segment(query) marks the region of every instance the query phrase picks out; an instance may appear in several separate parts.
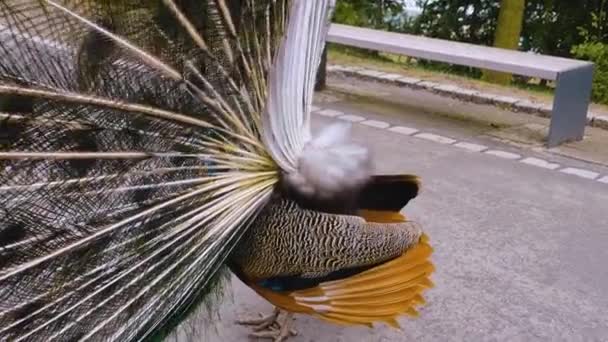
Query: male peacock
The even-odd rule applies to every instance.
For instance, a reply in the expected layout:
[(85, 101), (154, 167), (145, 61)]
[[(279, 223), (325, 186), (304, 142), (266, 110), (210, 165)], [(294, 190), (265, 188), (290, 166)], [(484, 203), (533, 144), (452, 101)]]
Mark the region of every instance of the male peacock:
[[(370, 325), (378, 321), (395, 325), (398, 314), (415, 314), (414, 307), (423, 302), (421, 293), (431, 285), (430, 245), (418, 226), (398, 213), (418, 192), (418, 179), (413, 176), (372, 176), (369, 152), (349, 139), (347, 126), (333, 124), (312, 138), (309, 113), (317, 69), (334, 0), (277, 0), (125, 0), (1, 0), (0, 5), (0, 340), (20, 341), (139, 340), (163, 337), (221, 286), (224, 265), (280, 310), (310, 314), (334, 323)], [(290, 333), (287, 325), (258, 334), (282, 340)], [(261, 328), (272, 328), (276, 315), (258, 322)]]

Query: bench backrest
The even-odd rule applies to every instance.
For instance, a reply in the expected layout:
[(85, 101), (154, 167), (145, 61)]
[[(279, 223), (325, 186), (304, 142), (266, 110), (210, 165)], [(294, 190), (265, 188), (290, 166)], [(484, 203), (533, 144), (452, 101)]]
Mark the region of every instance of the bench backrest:
[(329, 31), (328, 41), (334, 43), (385, 52), (399, 54), (417, 58), (511, 73), (555, 81), (561, 72), (588, 66), (593, 63), (577, 60), (523, 52), (430, 38), (420, 36), (382, 31), (338, 24), (332, 24)]

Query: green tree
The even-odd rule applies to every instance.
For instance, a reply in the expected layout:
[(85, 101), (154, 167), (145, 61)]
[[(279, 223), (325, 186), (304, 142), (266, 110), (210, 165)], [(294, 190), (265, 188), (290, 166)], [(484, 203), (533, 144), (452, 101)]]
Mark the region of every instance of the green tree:
[[(608, 32), (606, 20), (598, 27), (594, 24), (593, 15), (608, 11), (608, 3), (604, 0), (526, 0), (524, 19), (521, 35), (521, 50), (566, 57), (572, 57), (571, 48), (585, 41), (579, 30), (594, 32), (602, 30)], [(423, 10), (422, 15), (416, 18), (414, 25), (415, 33), (427, 36), (489, 46), (494, 44), (495, 31), (497, 27), (500, 8), (500, 0), (419, 0), (418, 4)], [(608, 38), (604, 36), (603, 41)]]
[(595, 68), (592, 93), (593, 100), (604, 104), (608, 103), (608, 29), (607, 24), (608, 14), (606, 10), (606, 4), (608, 0), (602, 0), (601, 7), (598, 11), (591, 13), (592, 21), (591, 19), (590, 28), (584, 27), (579, 28), (580, 35), (584, 40), (584, 42), (573, 47), (571, 52), (578, 58), (591, 61), (595, 63)]
[[(333, 22), (341, 24), (378, 29), (380, 30), (399, 31), (395, 26), (393, 18), (405, 12), (405, 5), (399, 0), (383, 0), (379, 1), (359, 0), (339, 0), (336, 4), (334, 15)], [(369, 50), (354, 48), (346, 48), (346, 50), (370, 56), (378, 57), (380, 55), (378, 51)]]
[[(525, 19), (522, 35), (522, 49), (526, 51), (532, 51), (556, 56), (571, 57), (571, 48), (585, 41), (584, 35), (580, 34), (581, 30), (587, 32), (598, 32), (593, 17), (596, 13), (605, 13), (607, 9), (605, 0), (583, 0), (579, 1), (559, 0), (527, 0)], [(599, 30), (606, 29), (606, 22), (601, 22)]]
[(486, 0), (419, 0), (418, 4), (422, 9), (422, 14), (415, 19), (414, 26), (415, 33), (430, 37), (484, 45), (491, 45), (493, 41), (493, 37), (499, 10), (498, 2)]
[[(497, 28), (495, 33), (494, 46), (500, 48), (513, 50), (517, 50), (519, 46), (525, 10), (525, 0), (501, 0), (500, 13), (498, 19)], [(511, 82), (512, 78), (511, 74), (492, 71), (484, 71), (484, 79), (496, 83), (507, 84)]]
[(405, 5), (400, 0), (382, 0), (378, 1), (360, 0), (339, 0), (337, 2), (334, 17), (334, 22), (350, 25), (357, 26), (388, 30), (392, 28), (390, 24), (393, 17), (404, 13), (405, 9)]
[[(483, 45), (491, 45), (498, 15), (499, 7), (497, 1), (479, 0), (418, 0), (418, 6), (422, 9), (422, 13), (413, 21), (413, 33), (430, 37)], [(476, 77), (480, 76), (480, 71), (474, 68), (424, 61), (418, 63), (448, 72), (471, 75)]]

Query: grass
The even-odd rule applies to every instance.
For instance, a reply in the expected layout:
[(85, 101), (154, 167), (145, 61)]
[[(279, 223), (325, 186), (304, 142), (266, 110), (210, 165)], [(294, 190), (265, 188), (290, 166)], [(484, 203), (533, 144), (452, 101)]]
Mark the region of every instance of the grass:
[(456, 67), (441, 63), (427, 63), (403, 56), (385, 53), (379, 53), (331, 44), (328, 50), (328, 63), (352, 66), (361, 66), (387, 72), (403, 74), (407, 76), (430, 81), (438, 81), (450, 83), (461, 86), (501, 94), (515, 94), (548, 103), (552, 100), (553, 93), (552, 82), (547, 86), (541, 85), (539, 79), (533, 79), (526, 83), (520, 81), (506, 86), (486, 82), (479, 78), (481, 70), (472, 68)]

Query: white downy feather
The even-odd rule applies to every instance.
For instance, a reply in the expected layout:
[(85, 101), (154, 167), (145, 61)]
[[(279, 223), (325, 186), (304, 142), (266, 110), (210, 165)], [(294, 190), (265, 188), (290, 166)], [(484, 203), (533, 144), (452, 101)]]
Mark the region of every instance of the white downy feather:
[(280, 48), (269, 78), (269, 94), (263, 118), (264, 128), (264, 141), (273, 158), (286, 175), (287, 184), (301, 194), (312, 197), (329, 198), (333, 195), (347, 191), (362, 184), (371, 176), (369, 152), (366, 148), (349, 140), (350, 125), (346, 123), (328, 126), (313, 140), (310, 125), (310, 111), (317, 72), (324, 47), (330, 20), (335, 0), (323, 0), (315, 1), (297, 0), (293, 5), (286, 36)]
[(371, 176), (371, 164), (368, 149), (349, 140), (351, 123), (336, 123), (323, 129), (318, 136), (306, 144), (300, 156), (297, 170), (288, 174), (286, 178), (289, 184), (301, 194), (312, 197), (329, 198), (344, 191), (360, 186)]

